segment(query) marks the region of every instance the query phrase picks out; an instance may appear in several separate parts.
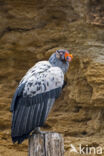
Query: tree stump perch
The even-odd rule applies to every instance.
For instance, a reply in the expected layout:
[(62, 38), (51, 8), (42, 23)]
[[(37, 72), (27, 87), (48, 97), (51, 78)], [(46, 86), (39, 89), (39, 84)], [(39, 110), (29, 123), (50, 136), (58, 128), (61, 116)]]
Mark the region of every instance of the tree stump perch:
[(64, 156), (64, 142), (61, 134), (49, 132), (42, 134), (33, 134), (29, 139), (29, 155), (27, 156)]

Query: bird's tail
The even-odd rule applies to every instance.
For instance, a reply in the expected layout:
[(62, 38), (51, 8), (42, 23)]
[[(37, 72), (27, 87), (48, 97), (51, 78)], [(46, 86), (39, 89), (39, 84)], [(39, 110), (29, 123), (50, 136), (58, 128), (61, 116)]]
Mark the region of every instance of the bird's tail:
[(29, 133), (27, 134), (25, 134), (21, 136), (12, 136), (12, 139), (13, 143), (18, 142), (18, 144), (20, 144), (26, 139), (29, 137)]
[(21, 135), (20, 133), (20, 136), (18, 132), (17, 134), (17, 127), (15, 127), (14, 120), (15, 122), (14, 117), (14, 112), (12, 115), (12, 120), (11, 133), (12, 141), (13, 143), (18, 142), (18, 144), (21, 144), (24, 140), (28, 138), (31, 131), (29, 131), (26, 133)]

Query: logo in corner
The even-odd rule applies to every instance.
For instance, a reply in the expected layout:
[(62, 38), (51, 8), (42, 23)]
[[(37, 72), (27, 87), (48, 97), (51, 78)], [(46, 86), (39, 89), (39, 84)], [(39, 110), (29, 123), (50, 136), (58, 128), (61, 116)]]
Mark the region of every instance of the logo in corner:
[(74, 145), (72, 144), (70, 144), (71, 148), (70, 152), (73, 152), (78, 153), (78, 152)]

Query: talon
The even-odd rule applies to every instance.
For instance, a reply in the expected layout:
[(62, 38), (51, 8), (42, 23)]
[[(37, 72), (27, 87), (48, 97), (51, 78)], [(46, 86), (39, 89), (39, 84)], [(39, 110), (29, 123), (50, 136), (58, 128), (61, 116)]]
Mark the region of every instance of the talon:
[(37, 127), (37, 129), (36, 127), (32, 133), (33, 134), (44, 134), (48, 132), (44, 131), (40, 131), (40, 127)]

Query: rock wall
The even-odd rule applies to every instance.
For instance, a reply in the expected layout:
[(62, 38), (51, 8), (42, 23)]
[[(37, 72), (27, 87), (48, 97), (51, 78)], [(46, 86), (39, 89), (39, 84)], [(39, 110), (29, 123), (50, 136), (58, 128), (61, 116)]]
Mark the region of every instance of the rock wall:
[(73, 54), (74, 58), (69, 70), (65, 77), (67, 84), (61, 96), (56, 102), (53, 109), (50, 114), (44, 128), (46, 129), (63, 133), (65, 140), (65, 156), (69, 155), (70, 151), (70, 143), (76, 144), (76, 146), (80, 143), (93, 145), (95, 142), (96, 146), (100, 145), (104, 146), (103, 140), (104, 128), (104, 124), (103, 120), (104, 116), (104, 13), (104, 4), (103, 0), (77, 0), (79, 1), (71, 0), (62, 1), (54, 0), (24, 0), (0, 0), (0, 94), (0, 155), (7, 156), (14, 155), (27, 155), (27, 144), (26, 140), (22, 145), (12, 145), (10, 134), (10, 128), (11, 114), (9, 111), (11, 100), (16, 87), (26, 71), (38, 61), (46, 59), (57, 49), (62, 48), (66, 48)]

